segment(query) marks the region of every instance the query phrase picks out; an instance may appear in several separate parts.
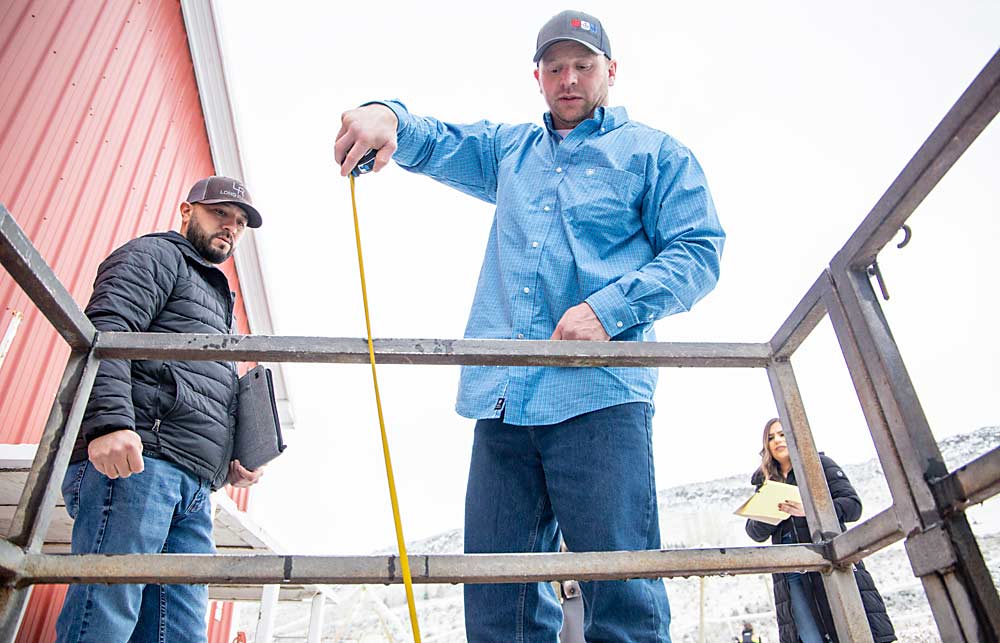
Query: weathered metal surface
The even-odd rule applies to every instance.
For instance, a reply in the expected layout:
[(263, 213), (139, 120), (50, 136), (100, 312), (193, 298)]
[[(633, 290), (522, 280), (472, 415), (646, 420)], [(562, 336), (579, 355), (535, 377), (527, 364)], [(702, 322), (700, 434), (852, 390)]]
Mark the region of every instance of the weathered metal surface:
[(826, 314), (824, 294), (832, 289), (832, 280), (828, 271), (824, 270), (771, 339), (769, 343), (775, 358), (780, 359), (788, 359), (815, 328)]
[[(542, 554), (410, 555), (414, 583), (484, 583), (672, 577), (800, 571), (828, 571), (833, 567), (816, 545), (789, 545), (710, 549)], [(129, 583), (146, 582), (179, 583), (183, 582), (234, 585), (261, 585), (290, 583), (335, 584), (402, 583), (402, 577), (397, 556), (359, 556), (355, 557), (254, 555), (243, 556), (195, 555), (97, 555), (65, 556), (45, 554), (26, 554), (18, 569), (17, 584), (44, 583)]]
[(4, 204), (0, 202), (0, 263), (72, 348), (81, 349), (89, 347), (93, 341), (96, 331), (92, 324), (22, 230)]
[[(374, 346), (377, 362), (387, 364), (435, 365), (517, 365), (573, 366), (762, 367), (766, 366), (770, 353), (769, 344), (759, 343), (584, 342), (572, 341), (452, 339), (375, 339)], [(100, 358), (210, 360), (233, 360), (285, 362), (368, 363), (367, 342), (361, 338), (298, 337), (227, 335), (141, 333), (100, 333), (94, 346)]]
[(948, 512), (963, 510), (967, 506), (980, 503), (1000, 492), (1000, 447), (996, 447), (987, 453), (960, 467), (944, 478), (932, 481), (932, 487), (943, 511)]
[(846, 531), (834, 537), (828, 545), (829, 556), (837, 565), (854, 563), (894, 543), (906, 536), (892, 506), (885, 510), (850, 528)]
[(848, 567), (823, 574), (822, 579), (839, 640), (854, 643), (874, 643), (873, 637), (852, 568)]
[(922, 525), (918, 512), (917, 504), (907, 478), (900, 456), (869, 372), (863, 359), (853, 330), (848, 319), (838, 292), (835, 287), (825, 292), (826, 308), (837, 338), (870, 432), (872, 436), (883, 472), (889, 484), (889, 489), (893, 499), (893, 509), (902, 529), (907, 532), (917, 529)]
[(24, 559), (24, 553), (22, 549), (14, 545), (4, 538), (0, 538), (0, 581), (15, 576)]
[[(825, 541), (842, 532), (826, 479), (791, 364), (783, 360), (775, 360), (768, 366), (767, 371), (784, 430), (811, 534), (814, 542)], [(836, 570), (822, 577), (838, 637), (842, 640), (869, 643), (873, 640), (857, 585), (850, 570)]]
[[(970, 618), (975, 619), (978, 635), (989, 641), (1000, 641), (1000, 600), (976, 541), (962, 512), (946, 516), (951, 508), (934, 495), (929, 481), (947, 477), (947, 471), (937, 443), (931, 431), (888, 325), (871, 285), (862, 271), (853, 270), (833, 276), (850, 325), (861, 349), (861, 357), (871, 377), (905, 473), (905, 480), (887, 479), (894, 494), (909, 492), (916, 502), (921, 524), (918, 533), (908, 539), (907, 551), (915, 572), (927, 572), (922, 575), (941, 574), (947, 590), (939, 594), (940, 600), (930, 600), (931, 609), (940, 623), (961, 623), (966, 636), (970, 631)], [(939, 529), (942, 524), (947, 528), (939, 534), (929, 530)], [(897, 489), (904, 483), (908, 489)], [(943, 568), (941, 572), (928, 571)]]
[(929, 193), (997, 114), (1000, 109), (1000, 52), (998, 50), (926, 140), (831, 262), (833, 272), (864, 268), (871, 264), (880, 250), (895, 237), (903, 224)]
[(0, 585), (0, 641), (7, 643), (14, 641), (19, 629), (26, 605), (31, 593), (31, 587), (16, 588), (8, 585)]
[[(922, 526), (934, 525), (939, 519), (938, 507), (926, 480), (946, 476), (947, 470), (938, 446), (934, 438), (874, 291), (863, 269), (833, 275), (841, 303), (859, 350), (859, 357), (869, 375), (878, 404), (882, 411), (893, 447), (905, 475), (905, 480), (887, 475), (887, 480), (894, 498), (910, 495)], [(884, 447), (876, 441), (876, 447)]]
[(769, 365), (767, 371), (781, 420), (795, 473), (796, 482), (799, 487), (813, 542), (827, 540), (841, 531), (826, 479), (791, 364), (786, 361), (775, 361)]
[(67, 364), (59, 391), (53, 403), (48, 421), (40, 442), (7, 537), (13, 543), (33, 552), (40, 551), (57, 501), (61, 493), (61, 484), (86, 407), (90, 393), (100, 362), (89, 352), (80, 351), (72, 354)]

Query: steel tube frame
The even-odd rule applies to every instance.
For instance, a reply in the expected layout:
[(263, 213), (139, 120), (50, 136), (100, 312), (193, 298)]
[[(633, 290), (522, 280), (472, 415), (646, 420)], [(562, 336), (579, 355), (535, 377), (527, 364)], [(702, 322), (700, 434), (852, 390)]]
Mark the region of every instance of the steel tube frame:
[(4, 204), (0, 202), (0, 262), (53, 326), (74, 350), (90, 349), (96, 334), (95, 328), (22, 230)]
[(932, 488), (943, 511), (950, 512), (959, 511), (970, 505), (981, 503), (1000, 492), (1000, 478), (997, 474), (1000, 469), (1000, 447), (996, 447), (987, 453), (960, 467), (944, 478), (931, 481)]
[[(998, 51), (911, 159), (768, 343), (626, 343), (413, 339), (375, 339), (376, 358), (385, 364), (424, 364), (766, 368), (787, 436), (814, 544), (726, 549), (513, 555), (411, 556), (415, 582), (516, 582), (573, 579), (584, 580), (794, 571), (821, 571), (841, 640), (870, 641), (871, 637), (849, 565), (903, 537), (914, 572), (921, 579), (944, 641), (1000, 641), (1000, 600), (964, 514), (965, 507), (1000, 492), (1000, 449), (995, 449), (949, 475), (865, 270), (936, 184), (1000, 110), (1000, 55)], [(4, 206), (0, 203), (0, 262), (73, 349), (7, 541), (0, 538), (0, 640), (13, 640), (31, 585), (41, 583), (205, 582), (244, 585), (303, 583), (401, 583), (396, 557), (210, 556), (167, 555), (55, 556), (38, 553), (59, 490), (58, 472), (65, 467), (99, 361), (106, 358), (368, 363), (364, 339), (97, 332)], [(825, 315), (829, 314), (893, 495), (894, 506), (841, 534), (789, 359)]]
[[(940, 631), (962, 632), (957, 641), (997, 641), (1000, 637), (1000, 600), (973, 534), (963, 513), (950, 514), (935, 495), (928, 480), (947, 477), (947, 472), (941, 455), (867, 275), (858, 269), (833, 276), (850, 325), (861, 349), (861, 358), (871, 376), (881, 408), (885, 411), (892, 440), (901, 459), (904, 475), (901, 479), (888, 478), (894, 497), (907, 491), (914, 500), (921, 524), (907, 539), (906, 548), (915, 574), (921, 579), (930, 598), (932, 594), (938, 598), (929, 602)], [(934, 576), (940, 577), (940, 582), (926, 580)], [(936, 591), (943, 586), (947, 591)]]
[[(594, 580), (748, 574), (761, 572), (828, 571), (832, 569), (820, 544), (703, 549), (535, 554), (409, 555), (413, 583), (498, 583), (567, 580)], [(26, 554), (15, 572), (14, 585), (65, 583), (203, 583), (237, 585), (270, 585), (288, 583), (319, 584), (402, 584), (402, 574), (397, 556), (220, 555), (170, 554), (81, 555)]]
[[(786, 360), (774, 360), (767, 369), (796, 477), (796, 483), (802, 490), (801, 496), (813, 542), (824, 543), (842, 532), (819, 455), (808, 420), (791, 364)], [(823, 575), (823, 582), (838, 638), (855, 643), (870, 643), (874, 641), (851, 566), (832, 569)]]
[(60, 492), (62, 477), (67, 467), (100, 362), (91, 352), (78, 351), (70, 355), (59, 389), (59, 393), (54, 401), (29, 474), (7, 536), (10, 542), (30, 552), (40, 552)]
[[(384, 364), (434, 365), (490, 365), (579, 367), (598, 366), (652, 367), (765, 367), (770, 357), (770, 346), (765, 343), (710, 343), (626, 342), (451, 339), (374, 339), (373, 344), (377, 362)], [(367, 341), (362, 338), (290, 337), (275, 336), (108, 332), (99, 334), (94, 350), (100, 358), (259, 361), (263, 362), (368, 363)]]
[(834, 273), (867, 267), (872, 263), (880, 250), (895, 237), (902, 225), (964, 152), (1000, 111), (1000, 50), (998, 50), (928, 137), (831, 262)]
[(828, 544), (828, 558), (839, 565), (852, 564), (902, 539), (905, 535), (900, 524), (894, 508), (890, 507), (834, 537)]
[(823, 318), (826, 313), (824, 295), (832, 286), (832, 281), (828, 271), (824, 270), (769, 342), (773, 356), (778, 359), (788, 359), (815, 328)]

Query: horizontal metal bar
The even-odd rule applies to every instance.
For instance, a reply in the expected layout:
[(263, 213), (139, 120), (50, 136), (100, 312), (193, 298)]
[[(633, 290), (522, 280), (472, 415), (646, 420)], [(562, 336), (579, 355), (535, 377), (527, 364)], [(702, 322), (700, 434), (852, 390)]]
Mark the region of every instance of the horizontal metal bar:
[(809, 289), (769, 342), (775, 358), (780, 359), (788, 359), (815, 328), (826, 314), (824, 294), (833, 288), (832, 281), (828, 270), (824, 270)]
[[(585, 342), (581, 341), (497, 340), (473, 339), (376, 339), (373, 343), (377, 362), (385, 364), (441, 365), (492, 365), (581, 367), (585, 366), (678, 367), (765, 367), (771, 350), (766, 343)], [(367, 340), (360, 338), (297, 337), (280, 336), (146, 333), (109, 333), (99, 333), (95, 346), (99, 358), (349, 363), (368, 363)]]
[(906, 535), (900, 524), (893, 506), (852, 527), (845, 532), (834, 537), (829, 544), (830, 558), (838, 565), (850, 564), (860, 560), (900, 540)]
[(23, 562), (25, 554), (21, 548), (4, 538), (0, 538), (0, 579), (15, 576), (18, 572)]
[(963, 505), (974, 505), (994, 496), (1000, 491), (1000, 447), (994, 447), (993, 451), (988, 451), (971, 462), (960, 467), (948, 477), (954, 479), (958, 486), (958, 490), (965, 501)]
[(1000, 109), (1000, 51), (997, 51), (934, 130), (837, 254), (831, 264), (834, 271), (850, 268), (860, 268), (870, 265), (880, 250), (895, 237), (902, 225), (939, 181), (992, 120)]
[[(830, 571), (833, 565), (823, 557), (821, 545), (786, 545), (731, 548), (624, 552), (521, 554), (409, 555), (413, 583), (487, 583), (675, 577), (802, 571)], [(17, 581), (18, 586), (43, 583), (201, 583), (235, 585), (250, 585), (294, 583), (337, 584), (399, 584), (402, 580), (398, 558), (394, 556), (360, 556), (354, 557), (320, 556), (241, 555), (237, 556), (160, 554), (152, 555), (78, 555), (26, 554), (20, 566)]]
[(85, 349), (90, 347), (96, 334), (95, 328), (17, 223), (5, 206), (0, 202), (0, 262), (43, 314), (73, 349)]
[(952, 496), (949, 500), (952, 510), (961, 510), (967, 506), (980, 503), (1000, 492), (1000, 447), (997, 447), (962, 466), (946, 477), (932, 482), (935, 491), (946, 490)]

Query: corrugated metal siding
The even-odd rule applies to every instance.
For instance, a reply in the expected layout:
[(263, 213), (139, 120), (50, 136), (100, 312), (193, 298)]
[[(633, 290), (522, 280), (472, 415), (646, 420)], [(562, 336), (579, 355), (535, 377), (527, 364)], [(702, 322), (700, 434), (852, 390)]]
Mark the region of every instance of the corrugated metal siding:
[[(81, 306), (86, 303), (99, 262), (116, 247), (142, 233), (178, 227), (178, 203), (194, 181), (214, 171), (179, 3), (172, 0), (87, 2), (0, 0), (0, 198)], [(29, 443), (38, 441), (70, 350), (6, 273), (0, 270), (0, 338), (16, 309), (25, 315), (0, 372), (0, 443)], [(51, 641), (52, 626), (65, 588), (38, 586), (29, 605), (18, 641)], [(240, 296), (237, 311), (240, 332), (250, 332)], [(224, 268), (235, 290), (240, 289), (231, 260)], [(212, 641), (225, 641), (229, 634), (219, 623)], [(246, 506), (245, 491), (235, 495)]]
[(232, 640), (230, 636), (232, 625), (234, 610), (234, 605), (230, 602), (223, 602), (211, 601), (209, 608), (208, 631), (208, 639), (209, 643), (231, 643)]

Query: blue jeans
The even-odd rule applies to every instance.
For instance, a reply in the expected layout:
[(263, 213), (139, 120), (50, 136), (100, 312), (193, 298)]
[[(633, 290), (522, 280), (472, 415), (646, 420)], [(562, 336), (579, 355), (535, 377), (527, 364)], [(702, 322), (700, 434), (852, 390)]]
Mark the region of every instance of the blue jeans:
[(824, 638), (815, 620), (809, 604), (809, 599), (802, 584), (805, 575), (798, 573), (785, 574), (788, 587), (795, 626), (800, 640), (804, 643), (823, 643)]
[[(164, 460), (144, 457), (145, 471), (127, 478), (112, 480), (97, 471), (89, 461), (70, 464), (62, 488), (68, 513), (74, 518), (71, 553), (214, 553), (209, 483)], [(185, 642), (206, 642), (207, 585), (89, 585), (75, 584), (70, 587), (57, 623), (57, 641), (62, 643)]]
[[(644, 403), (629, 403), (587, 413), (553, 425), (528, 427), (508, 425), (501, 420), (479, 420), (476, 425), (465, 508), (465, 552), (470, 553), (558, 552), (560, 532), (570, 552), (660, 549), (660, 538), (651, 445), (651, 405)], [(561, 608), (549, 583), (469, 584), (465, 586), (466, 636), (471, 643), (556, 643), (562, 620)], [(581, 582), (587, 640), (669, 643), (670, 610), (664, 585), (658, 578), (621, 581)]]

